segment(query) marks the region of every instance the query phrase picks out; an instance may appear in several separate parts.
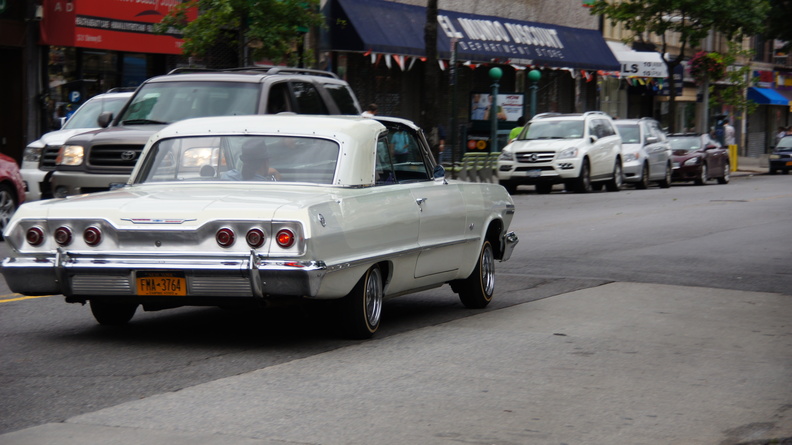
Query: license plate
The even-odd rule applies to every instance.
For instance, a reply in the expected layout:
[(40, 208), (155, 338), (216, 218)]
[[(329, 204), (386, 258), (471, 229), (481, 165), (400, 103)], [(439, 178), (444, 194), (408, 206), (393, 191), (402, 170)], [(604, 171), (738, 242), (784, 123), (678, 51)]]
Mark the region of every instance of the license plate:
[(533, 178), (540, 177), (541, 175), (541, 170), (537, 169), (533, 170), (530, 170), (526, 171), (526, 176), (529, 177)]
[(169, 271), (138, 271), (136, 275), (137, 294), (147, 296), (186, 296), (186, 279), (183, 272)]

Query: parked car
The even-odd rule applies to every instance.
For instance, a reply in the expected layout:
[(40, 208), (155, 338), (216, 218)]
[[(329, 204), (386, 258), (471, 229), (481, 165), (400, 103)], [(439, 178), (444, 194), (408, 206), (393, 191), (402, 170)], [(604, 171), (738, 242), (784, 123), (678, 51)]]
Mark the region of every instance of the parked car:
[(503, 149), (497, 163), (497, 174), (499, 181), (510, 193), (514, 193), (519, 185), (534, 185), (538, 193), (550, 193), (554, 184), (563, 183), (566, 189), (583, 193), (598, 189), (604, 184), (609, 191), (619, 191), (623, 182), (623, 174), (621, 152), (621, 138), (616, 130), (610, 117), (602, 112), (587, 112), (582, 114), (570, 114), (548, 113), (537, 115), (528, 123), (518, 137)]
[[(203, 118), (174, 123), (151, 137), (127, 185), (119, 190), (26, 204), (20, 208), (5, 232), (13, 254), (2, 262), (2, 272), (11, 290), (25, 295), (64, 294), (67, 302), (88, 303), (98, 323), (111, 326), (128, 322), (140, 304), (147, 311), (186, 305), (259, 305), (269, 301), (337, 300), (338, 318), (351, 338), (369, 338), (379, 327), (384, 299), (449, 283), (466, 307), (483, 308), (494, 296), (495, 260), (506, 261), (518, 240), (509, 228), (515, 209), (510, 195), (499, 185), (445, 180), (443, 166), (435, 165), (424, 135), (412, 122), (393, 118), (377, 118), (282, 115)], [(409, 150), (397, 162), (388, 135), (406, 133)]]
[(21, 169), (22, 177), (27, 186), (26, 201), (30, 201), (53, 197), (50, 189), (42, 190), (41, 183), (50, 184), (44, 179), (48, 172), (39, 168), (43, 152), (47, 154), (53, 158), (45, 160), (44, 164), (55, 163), (55, 158), (60, 148), (68, 138), (77, 134), (99, 128), (97, 121), (98, 116), (104, 112), (117, 113), (132, 95), (133, 91), (125, 89), (114, 89), (105, 93), (94, 96), (81, 105), (63, 125), (60, 129), (46, 133), (39, 139), (28, 144), (23, 153)]
[(787, 175), (792, 167), (792, 136), (786, 136), (781, 138), (769, 157), (769, 174), (775, 174), (779, 171)]
[[(18, 165), (14, 159), (4, 154), (0, 153), (0, 232), (7, 226), (10, 219), (13, 216), (19, 205), (25, 201), (25, 186), (20, 173)], [(0, 235), (1, 240), (3, 235)]]
[(730, 176), (730, 165), (728, 151), (722, 147), (707, 134), (692, 133), (672, 134), (667, 137), (672, 150), (673, 168), (672, 181), (692, 181), (698, 185), (702, 185), (711, 179), (717, 179), (718, 183), (725, 184), (729, 182)]
[(119, 113), (103, 113), (99, 118), (102, 129), (73, 136), (52, 155), (43, 157), (42, 168), (54, 171), (51, 178), (51, 187), (56, 197), (108, 190), (126, 183), (148, 138), (168, 124), (185, 119), (198, 117), (287, 113), (337, 115), (359, 115), (361, 111), (359, 104), (348, 84), (331, 72), (298, 68), (274, 67), (252, 67), (216, 71), (176, 70), (169, 74), (147, 80), (138, 89), (125, 107)]
[(632, 184), (639, 189), (646, 189), (651, 182), (655, 182), (662, 188), (670, 187), (672, 175), (671, 149), (666, 139), (666, 135), (656, 120), (649, 118), (641, 118), (639, 119), (621, 119), (614, 122), (622, 138), (622, 157), (625, 183)]

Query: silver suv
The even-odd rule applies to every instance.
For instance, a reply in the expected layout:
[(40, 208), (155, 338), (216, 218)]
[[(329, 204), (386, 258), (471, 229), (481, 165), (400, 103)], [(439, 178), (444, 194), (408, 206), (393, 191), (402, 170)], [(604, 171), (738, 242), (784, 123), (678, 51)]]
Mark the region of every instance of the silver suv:
[[(61, 146), (71, 137), (79, 133), (94, 130), (99, 128), (97, 121), (98, 116), (105, 111), (118, 112), (133, 94), (133, 90), (118, 88), (92, 97), (79, 107), (65, 122), (60, 129), (46, 133), (37, 140), (28, 144), (23, 153), (23, 159), (20, 170), (27, 187), (26, 196), (26, 203), (43, 198), (51, 198), (51, 192), (47, 187), (41, 188), (42, 183), (49, 185), (47, 175), (51, 175), (50, 171), (39, 169), (42, 162), (42, 155), (56, 156)], [(44, 164), (54, 164), (55, 156), (51, 159), (45, 160)]]
[(285, 112), (328, 115), (359, 115), (361, 111), (359, 104), (349, 85), (330, 72), (316, 70), (280, 67), (254, 67), (216, 71), (177, 70), (166, 75), (149, 79), (141, 85), (123, 109), (118, 114), (104, 113), (97, 119), (101, 129), (73, 136), (53, 153), (43, 153), (40, 169), (53, 171), (50, 187), (55, 197), (109, 190), (126, 183), (148, 138), (166, 125), (180, 120), (197, 117), (266, 114)]
[(601, 189), (604, 184), (608, 191), (619, 191), (623, 182), (623, 171), (621, 153), (621, 138), (609, 116), (602, 112), (587, 112), (582, 114), (545, 113), (535, 116), (512, 143), (503, 148), (498, 160), (497, 173), (499, 181), (510, 193), (515, 193), (518, 185), (534, 185), (537, 192), (543, 194), (550, 193), (554, 184), (563, 183), (567, 190), (583, 193)]
[(662, 189), (670, 187), (673, 169), (671, 155), (671, 148), (662, 129), (656, 120), (649, 118), (641, 118), (633, 119), (616, 120), (615, 124), (622, 138), (622, 154), (625, 182), (634, 184), (637, 189), (646, 189), (651, 182), (657, 182)]

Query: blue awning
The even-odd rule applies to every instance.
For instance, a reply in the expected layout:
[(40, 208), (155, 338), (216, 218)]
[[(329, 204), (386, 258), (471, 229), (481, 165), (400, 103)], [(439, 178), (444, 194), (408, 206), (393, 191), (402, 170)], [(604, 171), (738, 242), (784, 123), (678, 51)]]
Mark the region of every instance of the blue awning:
[[(438, 10), (438, 40), (437, 45), (439, 57), (446, 60), (451, 59), (451, 40), (457, 39), (457, 61), (510, 63), (522, 65), (614, 71), (620, 70), (620, 64), (612, 53), (599, 31), (516, 20), (506, 18), (462, 13), (454, 11)], [(394, 54), (421, 57), (425, 56), (424, 31), (426, 16), (426, 7), (379, 0), (331, 0), (325, 12), (329, 29), (329, 41), (324, 42), (325, 49), (339, 51), (368, 52)]]
[(764, 105), (772, 105), (789, 106), (791, 101), (775, 90), (767, 88), (749, 87), (748, 90), (747, 98), (757, 104)]

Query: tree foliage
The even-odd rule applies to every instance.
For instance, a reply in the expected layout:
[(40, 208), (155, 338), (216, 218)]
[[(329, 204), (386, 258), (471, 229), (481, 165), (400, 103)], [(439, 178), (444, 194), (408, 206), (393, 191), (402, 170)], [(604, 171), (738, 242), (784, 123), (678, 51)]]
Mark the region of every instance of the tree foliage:
[[(231, 39), (240, 52), (240, 61), (246, 61), (245, 53), (247, 47), (250, 53), (254, 60), (267, 59), (277, 62), (286, 61), (302, 43), (305, 34), (310, 28), (322, 25), (323, 19), (318, 9), (319, 0), (186, 0), (172, 10), (159, 25), (162, 29), (172, 26), (182, 31), (184, 35), (183, 53), (187, 55), (201, 55), (218, 42)], [(188, 10), (198, 7), (199, 14), (195, 20), (188, 21)]]
[(792, 26), (789, 25), (792, 23), (792, 0), (770, 0), (771, 9), (768, 17), (766, 37), (772, 39), (778, 39), (786, 42), (786, 49), (789, 50), (792, 46)]
[[(661, 41), (659, 51), (668, 68), (669, 76), (673, 76), (674, 69), (685, 59), (691, 49), (697, 48), (702, 40), (712, 31), (721, 33), (731, 40), (742, 36), (759, 34), (764, 30), (769, 8), (768, 0), (598, 0), (591, 9), (591, 13), (605, 17), (615, 26), (618, 22), (639, 41), (645, 43), (654, 35)], [(675, 116), (675, 90), (672, 79), (669, 78), (671, 114)], [(677, 55), (668, 56), (671, 45), (678, 49)], [(674, 129), (673, 119), (670, 128)]]
[(749, 64), (737, 65), (738, 60), (749, 60), (752, 56), (754, 52), (741, 49), (740, 45), (733, 42), (729, 42), (729, 49), (727, 53), (722, 56), (724, 65), (732, 67), (726, 71), (725, 76), (726, 86), (717, 88), (710, 86), (710, 102), (716, 104), (730, 106), (734, 112), (739, 113), (743, 111), (749, 114), (755, 111), (757, 104), (752, 101), (747, 99), (746, 92), (747, 88), (753, 85), (756, 80), (751, 77), (752, 69)]

